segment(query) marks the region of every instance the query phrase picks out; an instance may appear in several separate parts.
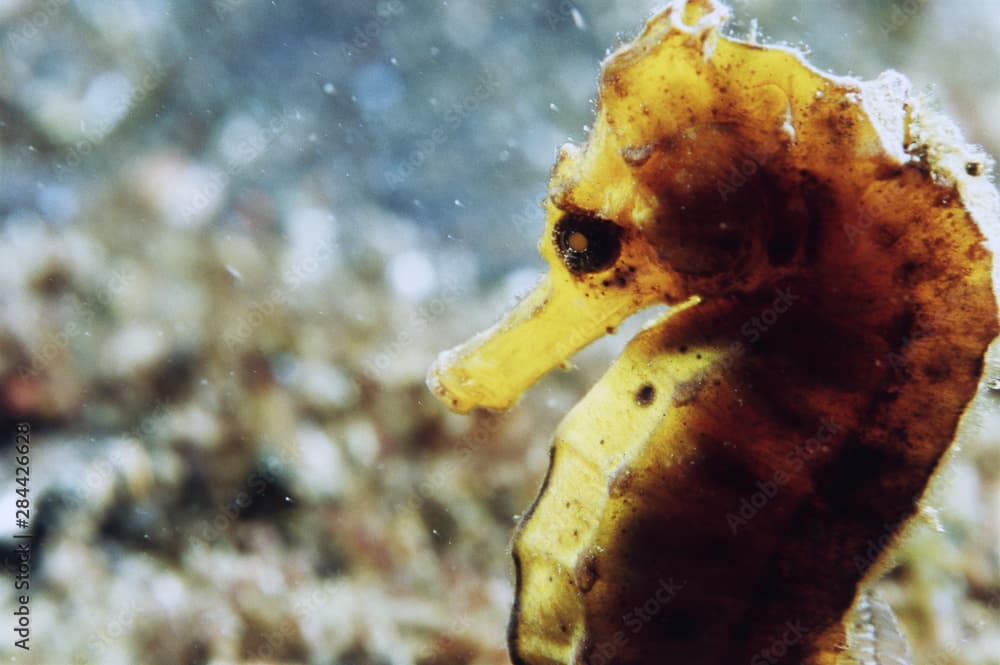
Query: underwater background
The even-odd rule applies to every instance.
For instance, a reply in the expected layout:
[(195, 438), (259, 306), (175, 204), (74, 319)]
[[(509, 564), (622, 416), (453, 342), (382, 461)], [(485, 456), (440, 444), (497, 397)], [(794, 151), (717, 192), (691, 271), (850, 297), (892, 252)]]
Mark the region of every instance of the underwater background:
[[(0, 662), (63, 665), (278, 663), (369, 665), (507, 664), (504, 630), (512, 598), (508, 544), (516, 520), (533, 498), (548, 462), (548, 441), (554, 427), (646, 319), (646, 312), (578, 355), (574, 370), (547, 375), (510, 413), (458, 416), (447, 412), (424, 387), (425, 372), (436, 354), (489, 325), (534, 283), (543, 266), (536, 252), (548, 173), (561, 142), (585, 140), (593, 110), (599, 64), (609, 48), (637, 34), (655, 1), (321, 1), (0, 0), (0, 545), (6, 569), (0, 588)], [(1000, 14), (989, 0), (745, 1), (734, 2), (733, 34), (809, 47), (809, 60), (822, 69), (869, 78), (894, 67), (934, 94), (972, 142), (1000, 155)], [(1000, 392), (991, 392), (981, 418), (933, 487), (927, 516), (912, 528), (880, 588), (901, 617), (921, 665), (1000, 664)], [(24, 534), (31, 534), (30, 651), (15, 647), (18, 565), (12, 554)], [(30, 526), (18, 527), (15, 432), (30, 423)]]

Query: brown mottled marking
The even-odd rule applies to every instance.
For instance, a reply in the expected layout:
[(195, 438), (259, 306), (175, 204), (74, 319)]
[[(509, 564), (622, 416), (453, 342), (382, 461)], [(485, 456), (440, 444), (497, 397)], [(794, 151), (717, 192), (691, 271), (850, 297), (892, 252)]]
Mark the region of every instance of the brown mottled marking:
[(705, 381), (703, 377), (698, 376), (688, 380), (679, 382), (675, 386), (671, 398), (673, 406), (678, 407), (688, 406), (696, 402), (700, 393), (705, 386)]

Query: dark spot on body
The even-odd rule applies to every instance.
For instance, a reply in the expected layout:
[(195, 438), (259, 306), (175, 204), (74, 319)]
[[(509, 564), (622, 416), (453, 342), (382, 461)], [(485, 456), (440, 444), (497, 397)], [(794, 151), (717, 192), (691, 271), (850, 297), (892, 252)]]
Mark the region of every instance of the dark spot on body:
[(682, 608), (673, 608), (668, 606), (664, 608), (653, 617), (657, 633), (664, 636), (676, 638), (697, 633), (708, 619), (689, 606)]
[[(707, 488), (716, 488), (719, 493), (730, 493), (734, 496), (743, 496), (758, 490), (756, 484), (761, 478), (753, 469), (747, 447), (739, 444), (735, 445), (718, 437), (703, 435), (698, 438), (696, 463), (692, 468), (697, 474), (699, 486)], [(771, 445), (762, 441), (760, 445)]]
[(875, 177), (876, 180), (887, 180), (897, 178), (903, 174), (904, 170), (896, 166), (882, 165), (876, 170)]
[(583, 593), (588, 593), (593, 587), (599, 577), (598, 562), (597, 555), (592, 552), (584, 555), (579, 559), (575, 569), (576, 587)]
[(940, 207), (948, 207), (952, 206), (954, 201), (959, 198), (957, 191), (953, 186), (951, 191), (943, 196), (935, 202)]
[(901, 236), (901, 232), (885, 224), (880, 224), (875, 227), (873, 234), (874, 239), (877, 245), (884, 249), (888, 249), (895, 245)]
[(830, 189), (816, 180), (803, 184), (802, 195), (805, 202), (806, 214), (806, 226), (803, 244), (805, 258), (808, 263), (813, 263), (818, 259), (820, 252), (824, 215), (827, 210), (831, 216), (836, 216), (837, 202)]
[(893, 384), (876, 393), (873, 398), (873, 404), (878, 405), (894, 403), (899, 400), (899, 385)]
[(893, 274), (893, 279), (896, 284), (906, 287), (912, 286), (919, 281), (919, 272), (921, 264), (912, 260), (906, 260), (897, 267)]
[(940, 359), (927, 365), (923, 369), (924, 374), (933, 384), (941, 383), (947, 380), (951, 375), (951, 369), (947, 362), (943, 359)]
[(892, 429), (890, 433), (892, 440), (902, 443), (907, 449), (912, 449), (914, 444), (910, 441), (908, 429), (904, 427), (897, 427)]
[(654, 387), (651, 383), (646, 383), (637, 390), (635, 394), (635, 400), (638, 405), (643, 407), (648, 406), (654, 401), (656, 392)]
[(458, 523), (446, 506), (428, 497), (420, 503), (419, 512), (421, 518), (428, 530), (440, 536), (434, 540), (434, 548), (441, 551), (448, 545), (452, 543), (457, 533)]
[(890, 507), (882, 505), (886, 481), (907, 468), (907, 458), (904, 452), (894, 447), (884, 447), (861, 439), (856, 433), (840, 446), (838, 455), (832, 459), (822, 474), (816, 476), (817, 488), (820, 496), (830, 503), (839, 505), (843, 514), (864, 522), (877, 522), (877, 512)]
[(969, 261), (977, 263), (988, 259), (990, 255), (989, 251), (981, 244), (977, 243), (969, 246), (966, 252), (966, 256)]
[(777, 231), (772, 235), (767, 244), (767, 251), (769, 263), (774, 266), (779, 266), (786, 265), (792, 258), (795, 254), (798, 246), (798, 239), (786, 230)]
[(592, 639), (589, 635), (585, 634), (579, 640), (576, 659), (573, 665), (594, 665), (594, 645)]
[(910, 342), (916, 321), (916, 316), (913, 310), (907, 309), (897, 315), (891, 322), (887, 335), (887, 341), (891, 349), (897, 352)]
[(983, 373), (985, 362), (984, 356), (978, 356), (972, 360), (971, 366), (971, 376), (977, 381), (981, 378)]

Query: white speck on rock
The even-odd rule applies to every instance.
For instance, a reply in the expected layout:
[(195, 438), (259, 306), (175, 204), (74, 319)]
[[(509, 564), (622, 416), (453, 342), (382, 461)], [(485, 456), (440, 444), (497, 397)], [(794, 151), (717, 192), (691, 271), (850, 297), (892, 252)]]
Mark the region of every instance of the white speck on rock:
[(224, 162), (234, 168), (240, 168), (257, 160), (265, 150), (268, 142), (263, 127), (252, 117), (242, 112), (228, 117), (219, 135), (218, 146)]
[(123, 327), (108, 339), (103, 349), (104, 365), (113, 375), (128, 375), (150, 367), (166, 354), (168, 344), (166, 338), (156, 329), (142, 324), (132, 323)]
[(158, 604), (166, 610), (169, 615), (174, 616), (178, 615), (189, 603), (185, 587), (179, 578), (172, 574), (160, 574), (153, 581), (151, 586), (152, 596)]
[(81, 101), (80, 117), (84, 135), (98, 139), (102, 138), (110, 132), (126, 114), (130, 106), (133, 92), (132, 86), (127, 77), (116, 71), (101, 73), (91, 81)]
[(418, 301), (428, 296), (435, 287), (437, 279), (434, 267), (427, 256), (419, 250), (408, 250), (395, 255), (390, 259), (386, 268), (386, 277), (392, 289), (403, 298), (413, 301)]
[(220, 170), (188, 160), (185, 156), (175, 153), (161, 153), (136, 164), (132, 172), (138, 183), (137, 189), (163, 220), (172, 226), (181, 228), (203, 226), (215, 215), (229, 186), (229, 176)]
[(354, 383), (349, 379), (347, 375), (336, 366), (317, 362), (304, 362), (295, 366), (291, 380), (297, 386), (306, 400), (317, 408), (334, 408), (344, 410), (348, 409), (355, 405), (359, 395)]
[(283, 272), (290, 286), (318, 282), (330, 274), (337, 257), (335, 245), (337, 234), (336, 220), (329, 210), (314, 206), (304, 206), (293, 209), (288, 215), (285, 225), (289, 238), (288, 247), (283, 257)]
[(337, 446), (323, 430), (313, 424), (303, 424), (295, 431), (299, 454), (293, 464), (294, 474), (294, 485), (297, 494), (307, 501), (322, 501), (340, 496), (344, 491), (345, 474), (341, 452)]
[(372, 466), (378, 457), (380, 450), (380, 446), (378, 436), (373, 425), (368, 420), (359, 420), (348, 425), (344, 434), (348, 454), (359, 464), (366, 467)]

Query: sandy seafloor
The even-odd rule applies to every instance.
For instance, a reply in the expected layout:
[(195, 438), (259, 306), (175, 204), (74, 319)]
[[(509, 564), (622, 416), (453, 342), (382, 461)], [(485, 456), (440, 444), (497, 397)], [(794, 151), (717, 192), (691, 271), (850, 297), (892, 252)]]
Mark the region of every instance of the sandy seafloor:
[[(9, 571), (0, 584), (0, 662), (63, 665), (286, 663), (373, 665), (507, 663), (503, 630), (512, 598), (508, 543), (516, 519), (532, 499), (547, 463), (547, 442), (557, 421), (600, 374), (642, 320), (634, 321), (579, 355), (574, 371), (550, 374), (507, 415), (452, 416), (427, 393), (423, 375), (436, 353), (490, 324), (537, 276), (541, 200), (557, 144), (586, 137), (600, 60), (617, 39), (635, 34), (654, 2), (336, 1), (0, 0), (0, 530), (3, 551), (15, 545), (15, 423), (31, 423), (31, 650), (14, 648), (15, 577)], [(932, 91), (973, 141), (1000, 153), (999, 13), (989, 1), (809, 2), (755, 0), (736, 3), (736, 33), (745, 34), (756, 16), (761, 39), (808, 43), (819, 66), (869, 77), (893, 66)], [(928, 502), (938, 513), (915, 528), (881, 587), (904, 621), (921, 665), (1000, 664), (1000, 398), (985, 394), (986, 408)]]

